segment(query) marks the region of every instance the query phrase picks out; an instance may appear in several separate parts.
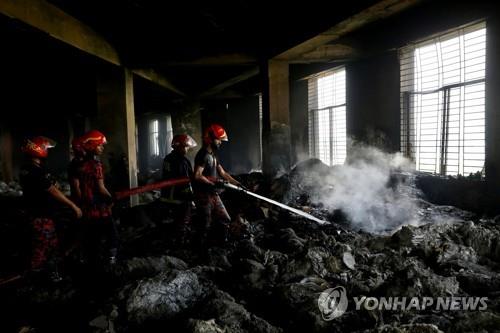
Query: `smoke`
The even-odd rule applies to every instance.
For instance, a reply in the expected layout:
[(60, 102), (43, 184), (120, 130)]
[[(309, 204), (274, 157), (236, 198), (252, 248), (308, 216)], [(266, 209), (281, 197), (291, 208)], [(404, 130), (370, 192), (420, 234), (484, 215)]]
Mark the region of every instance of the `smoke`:
[(311, 200), (316, 203), (320, 203), (330, 210), (340, 209), (349, 219), (353, 228), (375, 233), (389, 232), (404, 224), (418, 224), (417, 214), (418, 210), (416, 189), (404, 183), (407, 177), (397, 177), (405, 174), (411, 178), (411, 172), (413, 168), (411, 161), (405, 158), (400, 153), (392, 154), (386, 153), (374, 147), (355, 145), (349, 152), (349, 158), (343, 166), (331, 168), (327, 175), (318, 176), (313, 180), (315, 191), (311, 192)]

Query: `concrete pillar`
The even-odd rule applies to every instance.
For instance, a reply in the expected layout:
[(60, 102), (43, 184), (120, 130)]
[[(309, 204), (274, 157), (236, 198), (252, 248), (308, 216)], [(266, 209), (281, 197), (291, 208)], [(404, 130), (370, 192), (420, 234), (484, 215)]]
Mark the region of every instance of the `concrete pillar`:
[(271, 60), (262, 66), (261, 72), (263, 76), (263, 97), (262, 101), (263, 115), (263, 172), (274, 177), (278, 172), (288, 170), (291, 165), (290, 113), (289, 110), (289, 64), (285, 61)]
[[(98, 71), (97, 86), (97, 115), (92, 122), (92, 128), (100, 130), (106, 135), (108, 143), (105, 150), (103, 161), (108, 180), (107, 183), (115, 190), (125, 189), (137, 186), (137, 160), (135, 136), (135, 121), (134, 106), (133, 83), (133, 75), (131, 71), (120, 67), (108, 66), (104, 66)], [(138, 196), (131, 196), (130, 203), (132, 206), (138, 204)]]
[(13, 180), (13, 160), (12, 143), (12, 139), (11, 132), (5, 128), (0, 130), (0, 151), (1, 173), (1, 179), (7, 183)]
[(486, 178), (491, 190), (500, 196), (500, 148), (497, 146), (500, 140), (500, 63), (496, 60), (500, 51), (500, 18), (493, 17), (487, 21), (487, 28), (486, 83), (486, 126), (485, 130), (486, 146), (485, 164), (486, 168)]

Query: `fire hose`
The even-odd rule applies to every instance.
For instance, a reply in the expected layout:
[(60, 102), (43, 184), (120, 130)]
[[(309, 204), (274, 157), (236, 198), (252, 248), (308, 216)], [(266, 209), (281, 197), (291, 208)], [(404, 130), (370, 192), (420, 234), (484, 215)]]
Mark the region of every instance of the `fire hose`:
[[(239, 186), (224, 182), (224, 187), (229, 189), (238, 191), (245, 194), (256, 198), (269, 203), (318, 223), (319, 224), (329, 224), (329, 222), (319, 219), (310, 214), (303, 211), (286, 205), (277, 201), (268, 198), (258, 194), (254, 193)], [(127, 190), (121, 191), (115, 193), (115, 198), (118, 200), (123, 199), (132, 195), (163, 188), (179, 185), (183, 185), (189, 183), (191, 179), (187, 178), (179, 178), (167, 180), (138, 187)]]
[(329, 224), (329, 222), (319, 219), (310, 214), (298, 209), (291, 207), (279, 202), (260, 195), (247, 190), (232, 184), (228, 183), (224, 183), (224, 187), (231, 189), (236, 190), (261, 200), (272, 204), (281, 208), (289, 211), (306, 218), (316, 222), (320, 224)]
[(143, 186), (137, 187), (131, 189), (115, 192), (115, 200), (120, 200), (128, 197), (134, 195), (154, 190), (164, 188), (180, 185), (188, 184), (191, 180), (187, 177), (179, 178), (162, 181), (156, 183), (148, 184)]

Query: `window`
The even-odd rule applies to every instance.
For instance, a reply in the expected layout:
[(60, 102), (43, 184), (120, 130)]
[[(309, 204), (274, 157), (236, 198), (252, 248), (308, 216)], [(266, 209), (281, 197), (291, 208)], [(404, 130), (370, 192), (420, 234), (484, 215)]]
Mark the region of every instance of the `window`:
[(339, 68), (332, 71), (324, 72), (309, 79), (308, 84), (309, 142), (309, 155), (318, 158), (324, 163), (330, 165), (343, 164), (346, 157), (346, 147), (347, 143), (346, 132), (346, 79), (345, 68)]
[(401, 83), (401, 149), (404, 154), (414, 160), (417, 170), (445, 175), (467, 175), (484, 171), (485, 147), (485, 74), (486, 52), (486, 27), (484, 23), (470, 25), (416, 44), (400, 49)]
[(155, 156), (159, 156), (160, 154), (159, 139), (159, 121), (157, 120), (152, 120), (150, 123), (150, 136), (149, 134), (150, 140), (150, 155)]
[(172, 151), (171, 143), (173, 138), (173, 132), (171, 115), (167, 114), (165, 118), (166, 128), (166, 132), (165, 141), (162, 148), (163, 152), (162, 156), (166, 155)]

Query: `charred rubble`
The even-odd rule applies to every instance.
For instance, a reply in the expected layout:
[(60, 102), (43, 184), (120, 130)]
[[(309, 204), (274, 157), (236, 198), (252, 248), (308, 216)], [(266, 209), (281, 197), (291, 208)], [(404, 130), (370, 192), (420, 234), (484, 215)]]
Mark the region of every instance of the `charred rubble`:
[[(170, 236), (171, 220), (160, 211), (157, 201), (129, 209), (121, 213), (120, 230), (122, 240), (121, 260), (115, 267), (91, 270), (83, 268), (69, 258), (65, 266), (67, 278), (57, 284), (40, 286), (27, 284), (23, 279), (1, 286), (3, 325), (12, 331), (27, 332), (79, 331), (86, 332), (129, 332), (166, 331), (206, 333), (211, 332), (392, 332), (492, 332), (500, 328), (500, 226), (498, 218), (487, 218), (450, 206), (439, 206), (427, 201), (415, 184), (416, 173), (391, 171), (384, 186), (393, 194), (412, 201), (411, 220), (397, 220), (390, 214), (372, 213), (379, 219), (389, 218), (382, 228), (373, 229), (351, 221), (352, 216), (321, 201), (317, 194), (329, 193), (335, 185), (328, 183), (329, 176), (340, 169), (327, 167), (317, 160), (309, 160), (295, 167), (291, 172), (271, 181), (256, 173), (241, 176), (242, 181), (255, 191), (306, 211), (332, 223), (320, 225), (236, 193), (225, 193), (225, 201), (235, 221), (232, 226), (232, 241), (226, 246), (200, 251), (188, 246), (182, 248), (174, 247)], [(331, 321), (324, 321), (318, 308), (318, 298), (322, 291), (336, 286), (344, 286), (349, 297), (380, 296), (432, 297), (463, 296), (488, 297), (487, 309), (480, 311), (436, 311), (432, 309), (400, 311), (355, 309), (351, 302), (345, 314)], [(2, 238), (17, 231), (16, 238), (24, 234), (12, 225), (22, 225), (13, 215), (2, 226)], [(8, 253), (18, 259), (23, 255), (10, 248)], [(13, 197), (3, 197), (4, 204)], [(317, 179), (322, 179), (320, 189)]]

